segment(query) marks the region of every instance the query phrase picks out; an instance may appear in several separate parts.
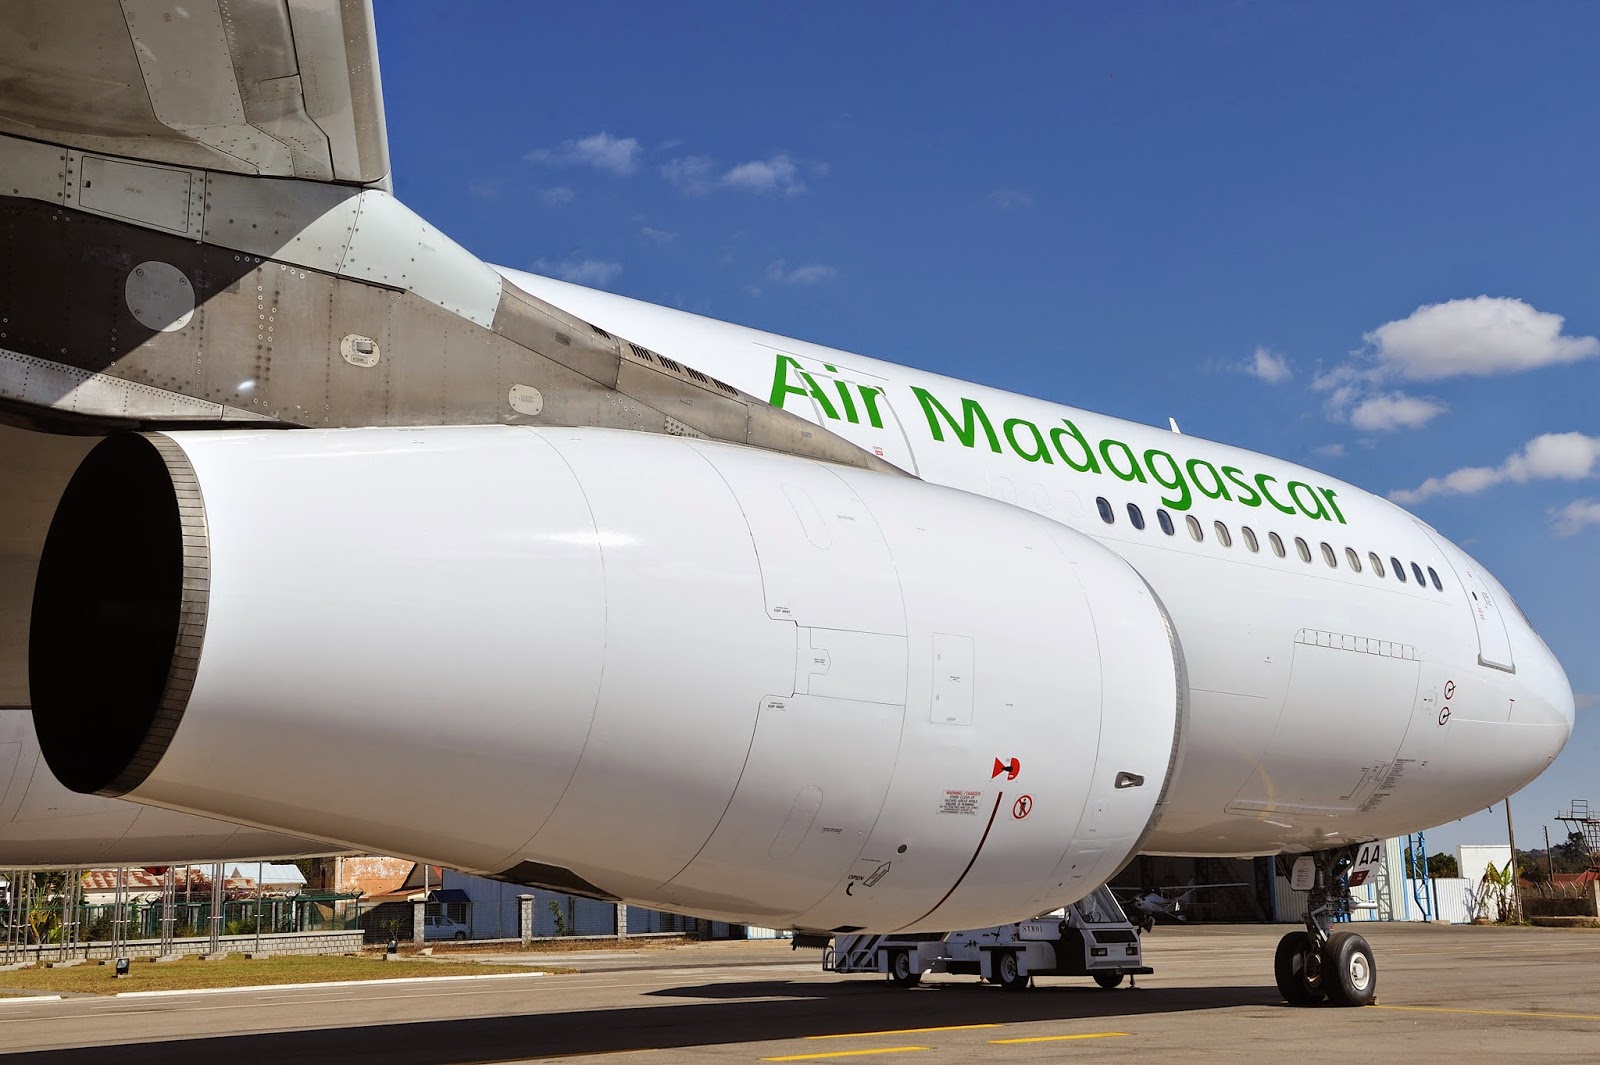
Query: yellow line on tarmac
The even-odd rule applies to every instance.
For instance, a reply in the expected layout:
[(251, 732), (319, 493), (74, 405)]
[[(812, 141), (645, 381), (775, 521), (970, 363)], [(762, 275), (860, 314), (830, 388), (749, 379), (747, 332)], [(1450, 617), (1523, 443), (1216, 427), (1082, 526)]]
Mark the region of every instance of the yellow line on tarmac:
[(1600, 1015), (1588, 1014), (1555, 1013), (1532, 1011), (1487, 1010), (1434, 1007), (1385, 1005), (1374, 1005), (1369, 1008), (1405, 1011), (1519, 1017), (1538, 1019), (1579, 1019), (1600, 1021)]
[(905, 1046), (901, 1047), (879, 1048), (803, 1054), (762, 1058), (763, 1061), (778, 1062), (824, 1059), (928, 1050), (928, 1047), (916, 1046)]
[(999, 1023), (978, 1023), (980, 1024), (957, 1025), (851, 1033), (846, 1033), (808, 1036), (804, 1038), (815, 1040), (826, 1039), (859, 1038), (903, 1034), (997, 1028), (1004, 1026)]
[(1019, 1044), (1117, 1037), (1125, 1037), (1131, 1033), (1115, 1032), (1097, 1033), (1075, 1034), (998, 1039), (988, 1040), (992, 1044)]

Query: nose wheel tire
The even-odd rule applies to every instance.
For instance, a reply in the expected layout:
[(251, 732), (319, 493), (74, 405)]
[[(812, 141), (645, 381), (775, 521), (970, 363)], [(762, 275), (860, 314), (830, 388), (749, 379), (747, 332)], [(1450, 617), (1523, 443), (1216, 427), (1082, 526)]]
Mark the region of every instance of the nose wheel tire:
[(1021, 973), (1017, 953), (1007, 951), (999, 955), (995, 961), (996, 976), (998, 981), (1006, 991), (1023, 991), (1028, 987), (1029, 976)]
[(1307, 931), (1295, 931), (1287, 934), (1279, 941), (1274, 958), (1274, 973), (1278, 990), (1289, 1004), (1298, 1006), (1319, 1004), (1328, 996), (1324, 988), (1322, 957), (1318, 954), (1311, 936)]
[(917, 986), (920, 982), (922, 975), (913, 968), (909, 951), (897, 950), (890, 954), (888, 961), (889, 978), (892, 983), (898, 987), (908, 988)]
[(1376, 995), (1376, 967), (1370, 944), (1360, 935), (1354, 932), (1342, 931), (1331, 935), (1324, 949), (1323, 973), (1328, 1002), (1341, 1006), (1365, 1006), (1373, 1003)]

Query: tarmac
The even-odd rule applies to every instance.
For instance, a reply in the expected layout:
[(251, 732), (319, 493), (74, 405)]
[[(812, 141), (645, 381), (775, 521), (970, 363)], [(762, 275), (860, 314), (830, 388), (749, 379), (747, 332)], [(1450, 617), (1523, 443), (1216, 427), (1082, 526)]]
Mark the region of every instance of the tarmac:
[(1600, 1062), (1600, 930), (1364, 924), (1357, 927), (1374, 946), (1379, 980), (1378, 1005), (1360, 1009), (1288, 1007), (1276, 993), (1270, 973), (1273, 948), (1284, 926), (1161, 927), (1145, 937), (1145, 961), (1158, 971), (1131, 988), (1102, 991), (1085, 979), (1041, 978), (1028, 992), (1012, 993), (967, 977), (930, 977), (916, 990), (895, 989), (878, 977), (823, 973), (818, 950), (790, 951), (786, 942), (693, 944), (675, 948), (548, 954), (473, 954), (484, 962), (577, 967), (577, 974), (114, 998), (0, 999), (0, 1050), (18, 1062), (80, 1063), (269, 1062), (279, 1065), (443, 1065), (606, 1058), (635, 1065), (873, 1060), (921, 1065), (980, 1065), (1067, 1060), (1153, 1063), (1352, 1059), (1403, 1054), (1408, 1062), (1519, 1061)]

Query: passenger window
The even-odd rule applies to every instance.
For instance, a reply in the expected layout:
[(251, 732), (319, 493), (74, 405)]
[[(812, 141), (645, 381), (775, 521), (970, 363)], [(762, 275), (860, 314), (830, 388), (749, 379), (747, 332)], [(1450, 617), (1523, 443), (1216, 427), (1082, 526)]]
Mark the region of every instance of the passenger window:
[(1158, 521), (1162, 531), (1169, 536), (1175, 535), (1175, 527), (1172, 519), (1169, 513), (1163, 509), (1158, 509), (1157, 513)]
[(1129, 520), (1136, 530), (1143, 530), (1145, 527), (1145, 520), (1139, 507), (1135, 504), (1129, 503), (1127, 509)]
[(1114, 524), (1115, 518), (1114, 511), (1108, 500), (1104, 497), (1097, 497), (1096, 502), (1099, 513), (1103, 521), (1108, 525)]
[(1404, 565), (1395, 557), (1391, 557), (1390, 563), (1395, 575), (1401, 583), (1406, 583), (1407, 579), (1405, 572)]
[(1414, 560), (1411, 564), (1411, 569), (1417, 584), (1421, 587), (1426, 588), (1427, 584), (1422, 569)]
[(1438, 574), (1434, 568), (1430, 566), (1427, 571), (1436, 590), (1443, 592), (1442, 584)]
[(1369, 552), (1368, 558), (1372, 569), (1376, 576), (1383, 579), (1386, 575), (1383, 563), (1379, 556), (1374, 552)]
[(1259, 542), (1252, 528), (1246, 525), (1241, 529), (1247, 549), (1253, 553), (1259, 552)]
[(1286, 557), (1286, 552), (1285, 547), (1281, 538), (1276, 532), (1269, 532), (1268, 537), (1273, 550), (1277, 557), (1282, 558)]
[(1297, 552), (1303, 562), (1307, 563), (1311, 562), (1312, 556), (1308, 545), (1304, 539), (1296, 536), (1294, 541), (1296, 546)]
[(1223, 547), (1228, 548), (1232, 547), (1232, 536), (1227, 526), (1221, 520), (1214, 522), (1214, 532), (1217, 539)]
[(1189, 514), (1186, 518), (1186, 524), (1191, 538), (1197, 542), (1203, 541), (1204, 536), (1202, 526), (1196, 517)]
[(1358, 573), (1362, 572), (1363, 566), (1359, 555), (1354, 549), (1347, 546), (1345, 549), (1345, 554), (1348, 565), (1354, 572)]
[(1321, 542), (1320, 548), (1323, 558), (1327, 566), (1331, 568), (1337, 568), (1337, 557), (1332, 547), (1327, 542)]

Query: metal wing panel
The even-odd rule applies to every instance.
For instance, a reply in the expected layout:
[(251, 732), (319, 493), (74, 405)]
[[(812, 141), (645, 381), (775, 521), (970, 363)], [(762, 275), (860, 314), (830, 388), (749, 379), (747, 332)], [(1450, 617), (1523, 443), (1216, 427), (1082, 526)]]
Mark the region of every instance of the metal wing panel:
[(181, 6), (158, 0), (23, 0), (0, 7), (0, 131), (57, 144), (137, 159), (239, 173), (388, 187), (389, 164), (371, 0), (201, 0)]

